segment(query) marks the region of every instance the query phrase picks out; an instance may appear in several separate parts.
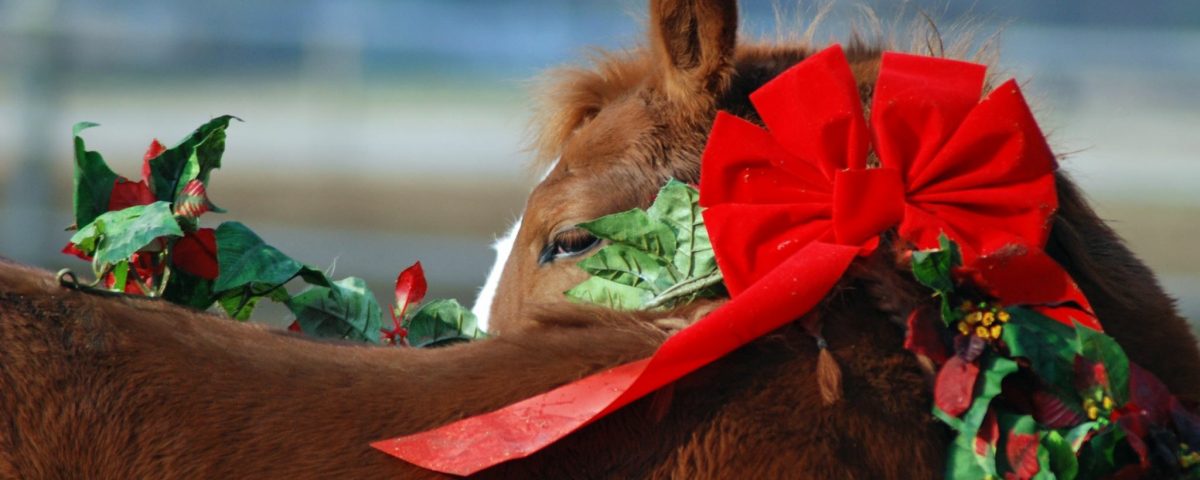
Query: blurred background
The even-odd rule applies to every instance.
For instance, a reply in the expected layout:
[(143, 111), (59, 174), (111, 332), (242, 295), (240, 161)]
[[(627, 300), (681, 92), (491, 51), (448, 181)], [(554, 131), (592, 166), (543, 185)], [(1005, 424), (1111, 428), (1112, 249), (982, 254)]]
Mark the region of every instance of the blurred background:
[[(426, 266), (433, 297), (456, 297), (469, 306), (494, 257), (487, 245), (517, 216), (537, 175), (526, 170), (529, 154), (523, 150), (533, 78), (548, 67), (581, 60), (589, 47), (632, 47), (641, 37), (644, 2), (624, 0), (206, 0), (0, 0), (0, 255), (56, 270), (66, 265), (87, 272), (83, 263), (58, 253), (69, 237), (72, 168), (70, 125), (83, 119), (103, 125), (85, 133), (89, 148), (101, 152), (116, 172), (136, 178), (142, 153), (153, 137), (170, 146), (211, 117), (229, 113), (246, 120), (230, 127), (224, 167), (213, 175), (209, 195), (230, 213), (203, 218), (210, 227), (229, 218), (242, 221), (297, 260), (367, 279), (385, 306), (397, 272), (418, 259)], [(884, 22), (923, 10), (944, 26), (971, 17), (985, 34), (1000, 31), (1001, 68), (1022, 81), (1057, 152), (1072, 154), (1065, 166), (1081, 182), (1099, 210), (1157, 272), (1191, 318), (1200, 320), (1200, 255), (1190, 250), (1200, 236), (1200, 5), (1195, 0), (1088, 0), (969, 2), (941, 0), (873, 5)], [(742, 0), (743, 30), (751, 36), (775, 37), (777, 10), (787, 19), (813, 17), (820, 4)], [(861, 17), (857, 3), (835, 4), (817, 39), (843, 38), (849, 21)], [(264, 312), (282, 324), (285, 312)]]

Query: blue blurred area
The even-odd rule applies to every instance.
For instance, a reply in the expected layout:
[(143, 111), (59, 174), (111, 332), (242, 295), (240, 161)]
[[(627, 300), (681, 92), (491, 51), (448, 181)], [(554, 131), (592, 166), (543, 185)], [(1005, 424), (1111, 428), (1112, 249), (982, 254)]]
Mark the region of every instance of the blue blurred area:
[[(231, 213), (220, 219), (242, 219), (292, 256), (317, 265), (338, 264), (339, 274), (366, 277), (382, 299), (388, 283), (400, 269), (419, 258), (427, 266), (434, 296), (453, 296), (469, 302), (492, 260), (486, 245), (518, 214), (535, 175), (523, 169), (529, 155), (523, 148), (530, 103), (527, 80), (562, 62), (581, 63), (590, 46), (627, 49), (642, 40), (645, 2), (600, 0), (319, 0), (211, 1), (153, 0), (0, 0), (0, 189), (0, 254), (53, 269), (74, 263), (56, 252), (68, 235), (61, 230), (69, 218), (70, 124), (87, 119), (105, 126), (88, 132), (88, 141), (121, 173), (136, 175), (142, 148), (155, 136), (169, 144), (212, 116), (230, 112), (248, 120), (231, 128), (226, 164), (214, 177), (212, 194)], [(1200, 1), (1131, 2), (1122, 0), (872, 2), (883, 25), (909, 25), (925, 11), (943, 27), (970, 19), (984, 36), (1001, 29), (1001, 71), (1021, 79), (1057, 150), (1075, 153), (1066, 164), (1089, 192), (1101, 211), (1161, 275), (1193, 317), (1200, 317), (1200, 259), (1188, 250), (1200, 233), (1200, 135)], [(800, 29), (825, 2), (742, 1), (743, 32), (752, 37), (775, 38), (777, 23)], [(845, 38), (849, 25), (869, 23), (856, 2), (833, 3), (816, 39)]]

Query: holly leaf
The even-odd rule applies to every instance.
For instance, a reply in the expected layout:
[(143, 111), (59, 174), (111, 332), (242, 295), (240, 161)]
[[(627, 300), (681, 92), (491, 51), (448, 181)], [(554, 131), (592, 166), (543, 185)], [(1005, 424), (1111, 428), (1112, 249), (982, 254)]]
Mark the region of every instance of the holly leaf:
[(99, 125), (91, 122), (80, 122), (73, 126), (75, 164), (74, 169), (73, 208), (76, 226), (80, 228), (91, 223), (102, 214), (108, 211), (112, 190), (118, 178), (98, 152), (86, 150), (86, 145), (80, 134), (83, 130)]
[(591, 277), (565, 293), (570, 299), (616, 309), (630, 310), (662, 308), (722, 294), (722, 277), (717, 267), (698, 202), (699, 196), (695, 188), (671, 179), (660, 191), (652, 205), (646, 210), (636, 209), (607, 216), (578, 225), (598, 237), (610, 240), (610, 244), (578, 263)]
[(405, 321), (403, 326), (407, 331), (407, 340), (410, 346), (419, 348), (438, 347), (482, 338), (487, 335), (477, 326), (477, 319), (471, 311), (452, 299), (444, 299), (430, 302), (424, 305)]
[(313, 286), (287, 300), (287, 306), (297, 318), (301, 328), (306, 333), (321, 337), (338, 338), (376, 343), (380, 343), (381, 309), (362, 279), (353, 276), (333, 283), (329, 286)]
[(107, 265), (112, 265), (125, 260), (160, 237), (180, 237), (183, 233), (171, 212), (170, 205), (166, 202), (156, 202), (149, 205), (136, 206), (117, 211), (104, 213), (74, 234), (70, 241), (80, 249), (92, 255), (94, 268), (98, 273)]
[(916, 280), (920, 283), (935, 291), (935, 295), (940, 298), (942, 320), (948, 326), (960, 316), (950, 303), (950, 296), (954, 292), (955, 284), (952, 270), (962, 264), (961, 254), (958, 246), (944, 234), (939, 237), (940, 249), (913, 251), (911, 262), (913, 274)]
[(1079, 354), (1090, 361), (1102, 363), (1107, 374), (1108, 381), (1112, 396), (1118, 406), (1124, 406), (1129, 401), (1129, 386), (1130, 370), (1129, 361), (1121, 348), (1113, 338), (1096, 331), (1082, 326), (1076, 323), (1077, 340), (1080, 346)]
[(243, 224), (231, 221), (223, 223), (216, 229), (217, 259), (219, 273), (213, 286), (214, 291), (223, 292), (254, 283), (270, 285), (282, 285), (301, 273), (305, 267), (273, 247), (269, 245)]
[(159, 200), (173, 203), (183, 188), (190, 180), (199, 179), (206, 184), (210, 171), (220, 167), (220, 158), (224, 151), (225, 141), (225, 130), (234, 116), (225, 115), (216, 118), (201, 126), (174, 147), (163, 151), (148, 161), (150, 170), (150, 187)]

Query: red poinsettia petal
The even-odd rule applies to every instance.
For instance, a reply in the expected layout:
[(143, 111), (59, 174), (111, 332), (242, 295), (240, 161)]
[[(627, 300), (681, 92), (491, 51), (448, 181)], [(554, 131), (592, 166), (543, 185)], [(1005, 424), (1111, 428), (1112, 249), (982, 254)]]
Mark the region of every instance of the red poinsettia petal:
[(1086, 419), (1080, 414), (1071, 408), (1060, 398), (1054, 394), (1041, 389), (1031, 392), (1031, 404), (1033, 417), (1041, 424), (1051, 428), (1065, 428), (1077, 425)]
[(63, 254), (71, 255), (86, 261), (91, 261), (92, 257), (88, 255), (77, 247), (74, 243), (68, 242), (61, 251)]
[(192, 218), (196, 218), (212, 209), (212, 205), (208, 199), (205, 185), (200, 179), (193, 179), (188, 182), (181, 191), (175, 205), (175, 214), (181, 216)]
[(1007, 439), (1005, 449), (1006, 456), (1012, 469), (1015, 478), (1024, 480), (1033, 478), (1039, 471), (1040, 467), (1037, 456), (1039, 444), (1037, 436), (1033, 434), (1012, 432)]
[(1000, 433), (996, 415), (994, 410), (989, 410), (986, 414), (975, 438), (975, 448), (976, 454), (982, 456), (986, 454), (989, 449), (994, 449), (1000, 437)]
[(294, 321), (290, 326), (289, 324), (288, 330), (294, 332), (302, 332), (302, 330), (299, 321)]
[(949, 353), (948, 348), (942, 340), (938, 326), (940, 322), (939, 313), (931, 308), (921, 307), (913, 310), (907, 320), (907, 330), (904, 347), (915, 354), (927, 357), (936, 364), (941, 364), (947, 361)]
[(1172, 397), (1166, 386), (1154, 375), (1137, 365), (1130, 362), (1130, 402), (1146, 413), (1153, 424), (1165, 424), (1169, 418)]
[(963, 359), (956, 354), (946, 362), (938, 373), (935, 385), (935, 404), (944, 412), (954, 417), (958, 417), (969, 408), (973, 398), (974, 385), (980, 371), (978, 366)]
[(153, 203), (156, 199), (154, 195), (144, 181), (133, 182), (123, 177), (118, 177), (115, 181), (110, 197), (108, 208), (109, 211), (115, 211), (124, 209), (129, 207)]
[(1074, 374), (1073, 381), (1074, 385), (1078, 391), (1083, 392), (1095, 387), (1110, 388), (1107, 371), (1103, 364), (1099, 362), (1095, 362), (1077, 354), (1074, 360), (1073, 369)]
[[(408, 306), (418, 304), (422, 301), (427, 291), (427, 283), (419, 260), (404, 270), (398, 275), (395, 285), (396, 309), (393, 310), (393, 318), (397, 332), (401, 329), (401, 321)], [(399, 309), (399, 316), (395, 311)]]
[[(1090, 303), (1066, 270), (1040, 249), (1016, 245), (981, 257), (967, 267), (977, 275), (982, 287), (1005, 304), (1056, 307), (1075, 307), (1090, 316), (1093, 312)], [(1099, 323), (1086, 318), (1078, 318), (1079, 323), (1100, 331)]]
[(214, 281), (218, 276), (219, 270), (216, 253), (217, 249), (214, 229), (208, 228), (202, 228), (195, 232), (189, 233), (176, 242), (172, 256), (172, 263), (181, 270), (198, 277)]
[(834, 45), (810, 57), (781, 74), (750, 95), (751, 100), (773, 137), (795, 157), (811, 163), (820, 169), (828, 181), (832, 181), (836, 172), (847, 168), (864, 169), (870, 138), (855, 80), (841, 46)]
[(166, 148), (155, 138), (150, 145), (143, 158), (142, 175), (143, 182), (150, 183), (151, 169), (150, 161), (160, 155)]

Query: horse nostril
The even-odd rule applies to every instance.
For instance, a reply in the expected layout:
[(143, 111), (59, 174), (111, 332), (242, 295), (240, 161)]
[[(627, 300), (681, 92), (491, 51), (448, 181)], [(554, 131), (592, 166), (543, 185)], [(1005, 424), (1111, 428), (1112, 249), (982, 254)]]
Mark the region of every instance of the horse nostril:
[(581, 255), (589, 251), (599, 244), (601, 240), (582, 228), (575, 227), (555, 234), (551, 240), (540, 253), (538, 261), (539, 265), (545, 265), (561, 259), (569, 258)]

